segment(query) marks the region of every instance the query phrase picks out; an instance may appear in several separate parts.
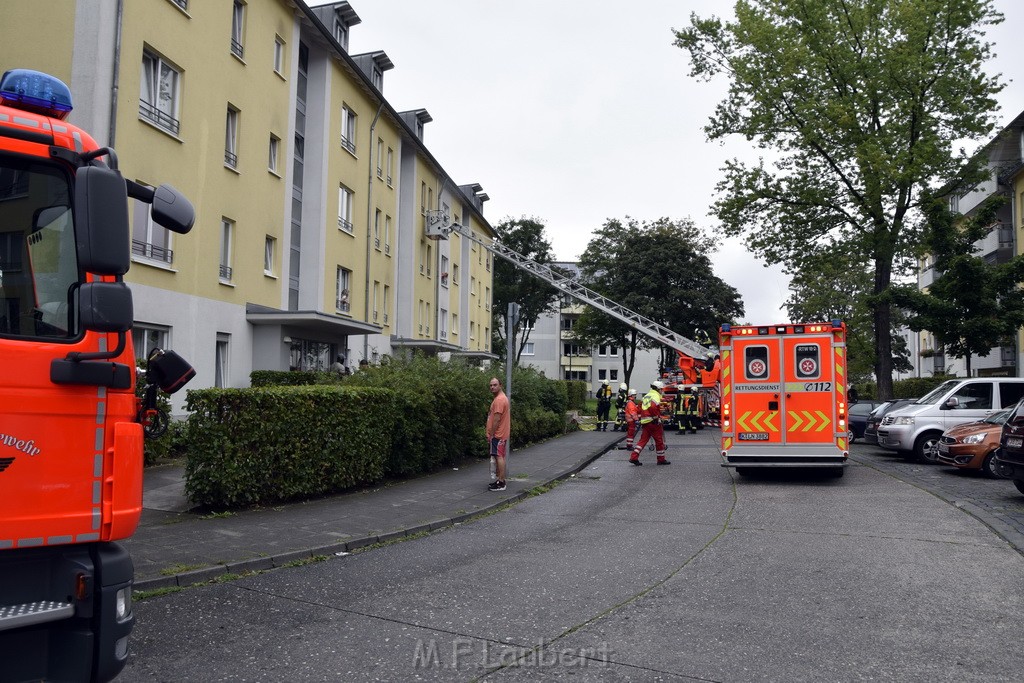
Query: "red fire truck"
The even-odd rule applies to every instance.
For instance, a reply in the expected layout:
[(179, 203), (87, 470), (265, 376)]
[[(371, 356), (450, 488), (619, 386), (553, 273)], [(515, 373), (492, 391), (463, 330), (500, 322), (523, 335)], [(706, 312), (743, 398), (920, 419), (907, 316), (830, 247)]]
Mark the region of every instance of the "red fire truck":
[[(136, 365), (130, 332), (133, 321), (132, 296), (122, 277), (130, 266), (129, 196), (151, 204), (152, 220), (175, 232), (188, 232), (194, 221), (194, 208), (175, 190), (166, 185), (153, 189), (122, 178), (113, 149), (99, 147), (89, 134), (64, 120), (72, 108), (70, 90), (56, 78), (32, 70), (11, 70), (0, 79), (0, 368), (0, 600), (0, 680), (108, 680), (116, 676), (127, 659), (128, 637), (134, 622), (131, 601), (133, 566), (127, 551), (115, 541), (131, 536), (141, 515), (143, 446), (140, 404), (135, 395)], [(169, 381), (176, 368), (153, 372)]]
[(828, 323), (730, 326), (722, 325), (720, 333), (721, 377), (721, 453), (724, 467), (734, 467), (741, 475), (753, 468), (772, 467), (803, 467), (828, 468), (836, 476), (842, 476), (849, 457), (847, 414), (846, 325), (837, 320)]

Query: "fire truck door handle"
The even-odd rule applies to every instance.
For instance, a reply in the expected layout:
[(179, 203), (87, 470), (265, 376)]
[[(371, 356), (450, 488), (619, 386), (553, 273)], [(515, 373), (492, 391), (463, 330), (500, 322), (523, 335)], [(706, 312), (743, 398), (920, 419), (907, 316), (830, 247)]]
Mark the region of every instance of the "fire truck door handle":
[(777, 401), (769, 401), (768, 404), (768, 409), (771, 410), (778, 410), (779, 405)]

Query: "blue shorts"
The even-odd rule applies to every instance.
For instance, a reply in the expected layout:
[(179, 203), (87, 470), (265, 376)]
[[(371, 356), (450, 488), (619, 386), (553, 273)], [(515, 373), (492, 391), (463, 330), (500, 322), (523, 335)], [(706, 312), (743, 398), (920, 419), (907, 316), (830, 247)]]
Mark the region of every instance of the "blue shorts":
[(494, 457), (505, 457), (507, 452), (507, 440), (498, 439), (497, 437), (492, 437), (490, 440), (490, 455)]

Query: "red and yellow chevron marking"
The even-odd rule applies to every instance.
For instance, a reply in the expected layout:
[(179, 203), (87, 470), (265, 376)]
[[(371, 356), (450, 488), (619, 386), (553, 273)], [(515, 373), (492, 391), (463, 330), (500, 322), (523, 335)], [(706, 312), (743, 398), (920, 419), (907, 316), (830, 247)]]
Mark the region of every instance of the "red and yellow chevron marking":
[(726, 350), (721, 350), (721, 375), (720, 380), (722, 388), (722, 401), (724, 402), (730, 394), (731, 388), (731, 384), (729, 380), (730, 376), (730, 351)]
[(837, 447), (841, 450), (847, 450), (847, 442), (846, 438), (838, 438), (837, 441)]
[(819, 410), (814, 411), (787, 411), (789, 421), (787, 425), (787, 432), (808, 432), (815, 426), (814, 432), (820, 432), (826, 428), (831, 423), (831, 419), (824, 413)]
[(730, 449), (732, 445), (732, 437), (722, 437), (722, 450), (726, 450), (726, 451)]
[(736, 421), (737, 427), (745, 431), (761, 432), (765, 431), (778, 432), (778, 426), (774, 423), (779, 411), (747, 411), (738, 417)]
[(835, 383), (838, 394), (842, 400), (846, 398), (845, 381), (846, 381), (845, 374), (844, 349), (841, 346), (834, 349), (835, 353)]

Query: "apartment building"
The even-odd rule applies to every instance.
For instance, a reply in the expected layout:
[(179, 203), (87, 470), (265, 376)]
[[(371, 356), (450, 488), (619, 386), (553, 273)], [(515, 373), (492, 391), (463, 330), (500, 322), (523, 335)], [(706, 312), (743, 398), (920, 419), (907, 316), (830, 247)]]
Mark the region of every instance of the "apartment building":
[[(982, 151), (988, 158), (988, 178), (963, 196), (953, 198), (950, 203), (950, 209), (969, 217), (989, 197), (999, 194), (1005, 195), (1008, 199), (999, 210), (987, 236), (975, 243), (976, 254), (992, 265), (1005, 263), (1015, 255), (1020, 253), (1024, 240), (1024, 111), (990, 141)], [(1002, 346), (993, 348), (987, 356), (971, 356), (971, 369), (974, 376), (1018, 376), (1024, 364), (1020, 349), (1024, 349), (1024, 332), (1019, 332), (1017, 338)], [(932, 331), (919, 332), (914, 358), (918, 376), (947, 372), (963, 376), (966, 371), (966, 359), (947, 357)], [(941, 273), (936, 272), (933, 257), (922, 260), (918, 275), (918, 287), (923, 290), (928, 288)]]
[[(425, 237), (427, 214), (440, 214), (488, 243), (495, 235), (482, 210), (487, 197), (479, 184), (456, 184), (424, 144), (424, 128), (432, 120), (426, 109), (398, 112), (385, 99), (384, 74), (395, 67), (384, 51), (349, 55), (349, 37), (361, 21), (348, 1), (312, 8), (296, 0), (11, 0), (6, 5), (1, 48), (4, 68), (32, 68), (54, 74), (70, 85), (76, 108), (69, 121), (89, 130), (100, 144), (115, 147), (123, 174), (142, 184), (171, 183), (194, 203), (198, 221), (189, 236), (172, 235), (151, 222), (141, 203), (132, 211), (132, 269), (126, 277), (134, 294), (137, 355), (157, 346), (176, 349), (198, 369), (191, 387), (247, 387), (252, 369), (326, 369), (339, 353), (351, 365), (413, 350), (490, 359), (490, 251), (456, 235), (440, 240)], [(47, 17), (45, 41), (35, 29), (41, 15)], [(184, 396), (175, 396), (175, 412), (182, 412)]]

